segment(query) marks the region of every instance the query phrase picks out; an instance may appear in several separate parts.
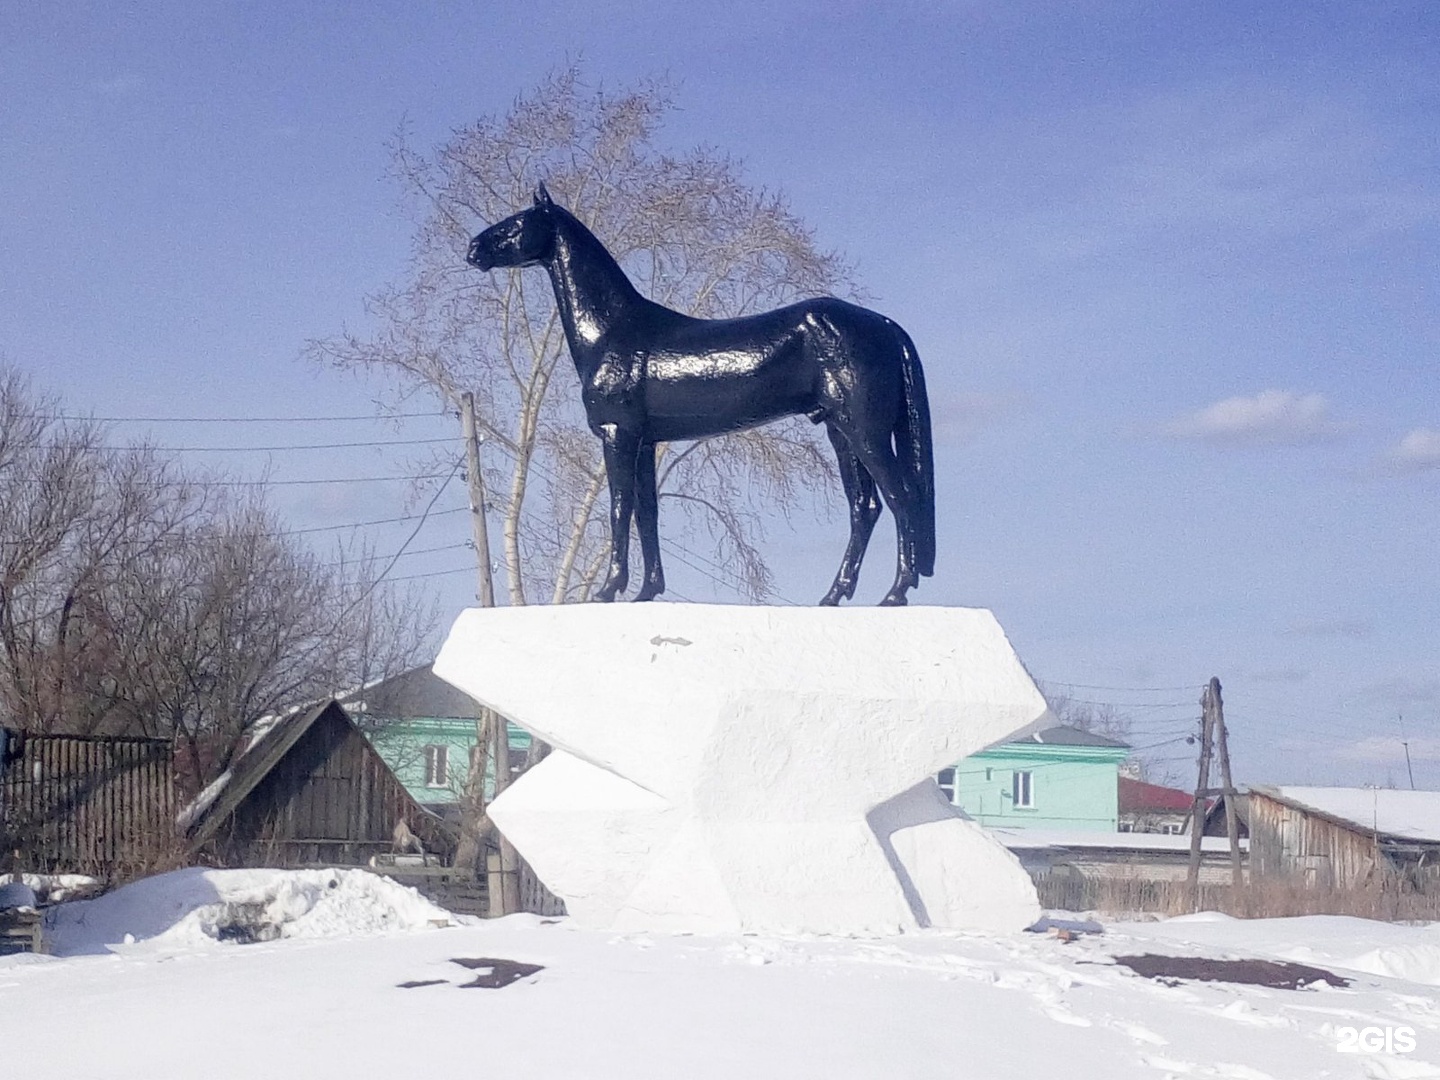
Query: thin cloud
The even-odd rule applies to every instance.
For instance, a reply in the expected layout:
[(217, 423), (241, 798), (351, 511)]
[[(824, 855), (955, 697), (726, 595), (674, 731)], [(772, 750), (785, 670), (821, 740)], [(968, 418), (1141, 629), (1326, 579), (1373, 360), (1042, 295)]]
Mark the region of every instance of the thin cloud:
[(1165, 433), (1176, 438), (1199, 440), (1219, 446), (1300, 445), (1333, 439), (1343, 434), (1348, 426), (1329, 418), (1326, 400), (1318, 393), (1301, 394), (1270, 388), (1250, 397), (1240, 396), (1225, 399), (1174, 420), (1163, 428)]
[(1367, 686), (1358, 696), (1360, 701), (1375, 704), (1385, 708), (1397, 710), (1418, 707), (1432, 707), (1440, 705), (1440, 678), (1413, 678), (1402, 674)]
[(931, 404), (932, 422), (937, 440), (959, 442), (970, 441), (983, 430), (994, 426), (1010, 415), (1021, 411), (1023, 404), (1018, 397), (991, 394), (953, 392), (942, 392), (933, 398)]
[(1403, 437), (1387, 456), (1386, 462), (1393, 470), (1405, 472), (1416, 472), (1440, 469), (1440, 431), (1424, 428), (1416, 428)]
[(1367, 636), (1373, 631), (1373, 624), (1366, 619), (1342, 618), (1313, 618), (1299, 620), (1290, 624), (1284, 632), (1289, 635), (1311, 638), (1336, 638), (1341, 637), (1359, 639)]
[[(1339, 752), (1336, 756), (1350, 760), (1370, 763), (1395, 765), (1403, 762), (1406, 749), (1399, 735), (1391, 736), (1371, 736), (1358, 740)], [(1421, 736), (1407, 739), (1410, 761), (1440, 761), (1440, 739)]]
[(1287, 683), (1292, 684), (1306, 681), (1310, 676), (1309, 670), (1293, 667), (1282, 667), (1280, 668), (1256, 670), (1248, 672), (1249, 677), (1259, 682), (1274, 683)]

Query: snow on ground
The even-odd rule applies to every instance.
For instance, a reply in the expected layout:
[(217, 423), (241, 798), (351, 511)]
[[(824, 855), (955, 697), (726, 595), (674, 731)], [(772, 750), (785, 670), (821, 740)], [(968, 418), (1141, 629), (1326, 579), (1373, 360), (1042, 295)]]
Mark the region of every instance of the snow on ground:
[[(1047, 934), (994, 935), (932, 932), (882, 939), (742, 935), (696, 936), (592, 932), (528, 915), (431, 929), (424, 902), (377, 878), (378, 892), (345, 872), (186, 872), (141, 882), (87, 905), (67, 905), (55, 929), (72, 956), (0, 958), (0, 1055), (6, 1074), (125, 1080), (223, 1080), (278, 1075), (317, 1079), (476, 1074), (598, 1080), (645, 1078), (883, 1078), (917, 1076), (1086, 1080), (1223, 1078), (1227, 1080), (1440, 1079), (1440, 1004), (1425, 967), (1372, 973), (1365, 958), (1384, 949), (1424, 951), (1435, 944), (1437, 930), (1344, 919), (1232, 920), (1217, 916), (1117, 924), (1067, 943)], [(1163, 984), (1116, 966), (1113, 956), (1138, 953), (1299, 958), (1346, 964), (1351, 986), (1288, 991), (1218, 983)], [(262, 904), (294, 936), (250, 945), (218, 941), (205, 933), (205, 912), (220, 903)], [(1339, 1053), (1344, 1027), (1412, 1028), (1416, 1049), (1408, 1054)], [(463, 988), (489, 958), (540, 965), (542, 969), (502, 989)], [(390, 918), (373, 917), (392, 900)]]
[(60, 956), (110, 952), (110, 947), (145, 940), (172, 948), (229, 939), (244, 940), (352, 935), (383, 931), (422, 929), (450, 923), (453, 917), (411, 889), (364, 870), (342, 869), (289, 871), (185, 869), (137, 881), (97, 899), (61, 905), (47, 918), (47, 936), (53, 953)]
[(1246, 950), (1254, 954), (1336, 969), (1338, 973), (1364, 973), (1440, 987), (1440, 923), (1409, 925), (1381, 922), (1345, 916), (1314, 916), (1242, 921), (1215, 912), (1169, 919), (1146, 927), (1149, 936), (1170, 944), (1190, 945), (1213, 954), (1216, 949)]

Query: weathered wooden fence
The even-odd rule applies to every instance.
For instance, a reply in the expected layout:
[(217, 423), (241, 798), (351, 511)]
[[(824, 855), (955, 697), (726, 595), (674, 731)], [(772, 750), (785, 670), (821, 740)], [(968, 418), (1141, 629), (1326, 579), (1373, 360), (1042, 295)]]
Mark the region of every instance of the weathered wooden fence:
[(37, 872), (84, 872), (108, 876), (126, 869), (151, 866), (175, 845), (172, 755), (169, 741), (138, 738), (36, 734), (6, 731), (0, 753), (0, 864)]

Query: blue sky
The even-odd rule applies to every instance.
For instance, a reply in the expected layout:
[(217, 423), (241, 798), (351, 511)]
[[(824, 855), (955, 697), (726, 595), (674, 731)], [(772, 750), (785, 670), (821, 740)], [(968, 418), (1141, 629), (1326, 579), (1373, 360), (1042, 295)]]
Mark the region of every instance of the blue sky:
[[(907, 326), (925, 361), (937, 418), (941, 530), (938, 569), (918, 601), (993, 607), (1033, 672), (1081, 698), (1127, 706), (1150, 753), (1182, 774), (1201, 682), (1223, 679), (1238, 773), (1248, 781), (1406, 783), (1402, 731), (1421, 787), (1440, 787), (1440, 309), (1436, 291), (1440, 212), (1440, 11), (1431, 4), (892, 3), (643, 4), (182, 3), (29, 5), (0, 2), (0, 355), (79, 409), (116, 417), (367, 415), (373, 388), (302, 363), (303, 341), (364, 325), (363, 296), (404, 272), (410, 224), (386, 175), (386, 140), (404, 124), (420, 146), (510, 102), (568, 59), (582, 59), (588, 80), (619, 86), (662, 72), (675, 81), (679, 106), (663, 137), (675, 149), (707, 143), (743, 159), (751, 183), (783, 190), (822, 242), (852, 257), (875, 306)], [(450, 436), (450, 420), (417, 418), (404, 424), (117, 424), (116, 434), (187, 447)], [(781, 594), (808, 602), (824, 592), (844, 542), (840, 516), (771, 530)], [(300, 528), (405, 514), (399, 483), (281, 488), (276, 501)], [(343, 455), (186, 452), (187, 459), (288, 479), (404, 473), (401, 451), (373, 449)], [(860, 595), (872, 603), (888, 584), (890, 536), (878, 533)], [(417, 548), (463, 543), (463, 514), (430, 522)], [(464, 566), (463, 549), (405, 558), (397, 575)], [(464, 573), (431, 578), (448, 616), (470, 599)], [(704, 600), (735, 596), (668, 566), (680, 591)], [(381, 552), (404, 540), (404, 525), (366, 531)]]

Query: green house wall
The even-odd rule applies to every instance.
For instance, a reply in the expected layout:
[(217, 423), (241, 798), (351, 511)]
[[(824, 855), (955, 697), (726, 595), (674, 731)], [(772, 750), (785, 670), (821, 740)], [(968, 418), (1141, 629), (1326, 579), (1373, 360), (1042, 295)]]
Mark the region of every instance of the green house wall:
[[(377, 752), (417, 802), (433, 806), (459, 802), (467, 776), (471, 752), (477, 741), (476, 720), (467, 718), (418, 717), (385, 721), (369, 728), (365, 733)], [(425, 748), (430, 745), (445, 745), (447, 750), (449, 776), (445, 785), (433, 786), (426, 784)], [(506, 722), (512, 759), (527, 754), (531, 742), (530, 735), (516, 725)], [(486, 768), (486, 799), (493, 795), (493, 762)]]
[[(1118, 766), (1128, 753), (1128, 748), (1013, 743), (1000, 745), (965, 759), (956, 766), (954, 803), (984, 826), (1106, 831), (1118, 830)], [(1028, 771), (1031, 775), (1032, 808), (1015, 807), (1012, 795), (1015, 772)]]

